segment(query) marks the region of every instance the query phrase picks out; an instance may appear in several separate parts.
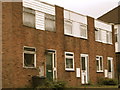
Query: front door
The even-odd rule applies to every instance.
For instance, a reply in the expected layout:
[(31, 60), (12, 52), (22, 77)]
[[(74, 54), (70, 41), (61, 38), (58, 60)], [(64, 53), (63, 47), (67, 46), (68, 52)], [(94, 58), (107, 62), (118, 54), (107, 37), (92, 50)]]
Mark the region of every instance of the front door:
[(108, 78), (112, 78), (113, 76), (113, 58), (108, 57)]
[(86, 54), (81, 54), (81, 83), (84, 84), (88, 84), (88, 55)]
[(56, 64), (56, 60), (55, 55), (56, 57), (55, 51), (51, 50), (49, 50), (47, 51), (46, 62), (46, 76), (48, 80), (56, 80), (57, 76)]

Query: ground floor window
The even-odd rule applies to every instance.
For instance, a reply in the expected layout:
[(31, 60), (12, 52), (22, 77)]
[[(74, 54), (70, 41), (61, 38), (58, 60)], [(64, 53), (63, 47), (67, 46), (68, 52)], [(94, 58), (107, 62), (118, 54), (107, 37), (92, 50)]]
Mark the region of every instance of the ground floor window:
[(26, 47), (25, 45), (24, 50), (24, 62), (23, 63), (24, 67), (29, 67), (27, 68), (36, 67), (36, 49), (33, 47)]
[(103, 72), (103, 57), (101, 56), (96, 56), (96, 62), (97, 68), (97, 72)]
[(72, 71), (70, 70), (74, 70), (74, 53), (70, 52), (65, 52), (65, 70)]

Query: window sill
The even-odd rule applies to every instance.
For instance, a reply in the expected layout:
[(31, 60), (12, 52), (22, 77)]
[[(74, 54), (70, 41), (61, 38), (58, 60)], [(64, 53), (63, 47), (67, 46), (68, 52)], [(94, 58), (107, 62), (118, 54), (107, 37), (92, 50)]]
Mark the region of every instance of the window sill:
[(112, 43), (100, 41), (101, 40), (94, 40), (97, 42), (105, 44), (109, 44), (112, 45)]
[(36, 29), (35, 27), (30, 26), (23, 24), (24, 28), (25, 27)]
[(36, 69), (36, 67), (29, 67), (23, 66), (24, 69)]
[(103, 69), (102, 71), (97, 71), (97, 73), (103, 73)]
[(78, 38), (86, 40), (89, 39), (87, 37), (77, 36), (75, 36), (71, 34), (63, 34), (66, 36)]
[(65, 71), (75, 72), (74, 71), (76, 70), (72, 69), (65, 69)]

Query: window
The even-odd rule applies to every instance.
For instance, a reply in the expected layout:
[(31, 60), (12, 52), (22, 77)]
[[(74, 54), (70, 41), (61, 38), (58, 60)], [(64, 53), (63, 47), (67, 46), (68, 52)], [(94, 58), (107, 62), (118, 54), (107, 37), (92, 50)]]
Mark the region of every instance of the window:
[(107, 43), (111, 44), (112, 42), (112, 32), (107, 32), (106, 39), (107, 37)]
[(24, 67), (29, 67), (27, 68), (36, 67), (36, 52), (35, 48), (29, 47), (24, 47)]
[(26, 26), (33, 27), (34, 29), (35, 25), (35, 11), (29, 8), (25, 8), (24, 6), (23, 11), (23, 24)]
[(97, 41), (101, 41), (101, 30), (99, 28), (95, 28), (95, 40)]
[(65, 34), (69, 34), (72, 35), (72, 22), (70, 21), (65, 21), (65, 22), (64, 26)]
[(71, 52), (65, 52), (65, 70), (71, 71), (74, 70), (74, 54)]
[(55, 31), (55, 16), (54, 15), (46, 14), (45, 15), (45, 30), (51, 31)]
[(87, 38), (87, 25), (83, 24), (80, 24), (80, 36), (83, 38)]
[(97, 68), (97, 72), (103, 72), (103, 57), (101, 56), (96, 56), (96, 62)]
[(85, 65), (85, 57), (81, 57), (82, 66), (82, 70), (86, 70)]
[(119, 29), (115, 28), (115, 42), (118, 42), (118, 30)]

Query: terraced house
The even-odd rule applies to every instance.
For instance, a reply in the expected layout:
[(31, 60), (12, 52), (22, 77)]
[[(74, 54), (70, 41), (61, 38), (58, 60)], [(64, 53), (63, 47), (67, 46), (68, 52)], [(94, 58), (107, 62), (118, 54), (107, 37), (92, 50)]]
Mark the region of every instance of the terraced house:
[(68, 85), (75, 86), (79, 86), (82, 84), (87, 84), (90, 82), (96, 84), (98, 78), (103, 77), (111, 78), (115, 78), (116, 67), (114, 35), (114, 30), (112, 25), (95, 19), (91, 17), (82, 15), (78, 13), (71, 11), (55, 5), (51, 5), (37, 0), (25, 0), (22, 2), (1, 2), (2, 8), (2, 66), (2, 88), (19, 88), (28, 86), (32, 86), (32, 77), (35, 76), (44, 77), (52, 81), (65, 81)]

